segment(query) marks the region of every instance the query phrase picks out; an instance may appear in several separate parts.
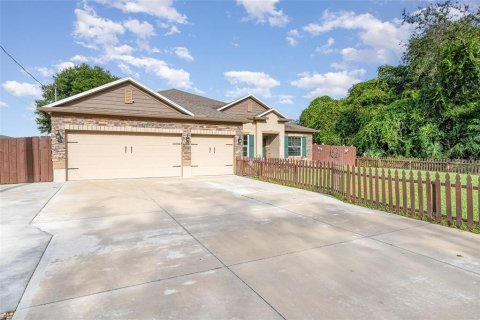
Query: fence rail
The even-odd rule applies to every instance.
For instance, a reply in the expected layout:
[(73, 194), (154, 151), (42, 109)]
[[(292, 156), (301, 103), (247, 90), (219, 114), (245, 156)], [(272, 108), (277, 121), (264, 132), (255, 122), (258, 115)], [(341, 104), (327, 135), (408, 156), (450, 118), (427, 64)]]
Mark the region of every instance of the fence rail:
[(356, 165), (361, 167), (389, 168), (393, 169), (416, 170), (446, 172), (452, 172), (464, 174), (473, 174), (477, 175), (480, 174), (480, 160), (465, 160), (461, 159), (455, 160), (443, 160), (421, 159), (408, 159), (386, 158), (375, 158), (361, 157), (356, 159)]
[(469, 229), (479, 228), (480, 200), (480, 177), (474, 177), (467, 175), (434, 172), (365, 167), (334, 164), (317, 161), (304, 161), (285, 159), (257, 159), (237, 158), (237, 175), (254, 177), (281, 184), (295, 186), (315, 191), (334, 195), (349, 202), (376, 207), (389, 211), (432, 221), (440, 222), (445, 221), (451, 225), (457, 225), (466, 224)]
[(4, 138), (0, 139), (0, 183), (4, 184), (11, 183), (40, 182), (47, 182), (53, 180), (53, 173), (51, 153), (51, 142), (50, 137), (44, 136), (39, 137), (11, 138)]

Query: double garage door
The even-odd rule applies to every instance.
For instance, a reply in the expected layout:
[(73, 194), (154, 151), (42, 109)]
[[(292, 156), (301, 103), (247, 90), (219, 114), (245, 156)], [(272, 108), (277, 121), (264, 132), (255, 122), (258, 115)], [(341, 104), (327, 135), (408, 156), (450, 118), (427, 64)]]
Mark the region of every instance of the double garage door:
[[(67, 137), (67, 180), (105, 179), (128, 178), (164, 177), (177, 177), (182, 176), (182, 148), (180, 135), (161, 135), (94, 133), (69, 133)], [(233, 137), (203, 136), (193, 136), (191, 140), (192, 148), (192, 175), (208, 175), (233, 174)]]

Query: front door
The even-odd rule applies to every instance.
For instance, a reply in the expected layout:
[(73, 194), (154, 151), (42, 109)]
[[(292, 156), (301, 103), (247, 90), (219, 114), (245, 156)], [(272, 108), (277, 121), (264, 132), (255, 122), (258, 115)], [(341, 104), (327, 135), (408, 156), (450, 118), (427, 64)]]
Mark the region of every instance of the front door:
[(263, 136), (262, 147), (262, 157), (264, 158), (268, 158), (270, 157), (269, 146), (270, 142), (269, 141), (269, 136)]

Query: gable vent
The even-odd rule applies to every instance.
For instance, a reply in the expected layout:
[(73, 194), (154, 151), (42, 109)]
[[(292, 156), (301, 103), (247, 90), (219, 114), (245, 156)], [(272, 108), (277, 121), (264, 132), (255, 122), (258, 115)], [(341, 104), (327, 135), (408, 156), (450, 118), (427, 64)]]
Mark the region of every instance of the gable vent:
[(126, 88), (125, 91), (124, 95), (124, 99), (126, 104), (130, 104), (134, 103), (133, 96), (133, 90), (131, 89)]
[(252, 104), (250, 99), (248, 100), (247, 101), (247, 112), (252, 112)]

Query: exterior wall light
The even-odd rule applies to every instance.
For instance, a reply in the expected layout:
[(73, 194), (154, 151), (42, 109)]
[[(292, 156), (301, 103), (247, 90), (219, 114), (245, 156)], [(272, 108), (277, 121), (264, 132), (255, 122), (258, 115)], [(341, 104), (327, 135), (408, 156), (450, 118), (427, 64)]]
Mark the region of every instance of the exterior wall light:
[(243, 141), (242, 136), (239, 136), (237, 142), (238, 145), (242, 145), (243, 143)]
[(63, 142), (63, 138), (59, 130), (57, 130), (55, 135), (57, 142), (61, 143)]
[(189, 145), (191, 140), (190, 135), (191, 134), (186, 133), (184, 134), (183, 135), (184, 144), (186, 145)]

